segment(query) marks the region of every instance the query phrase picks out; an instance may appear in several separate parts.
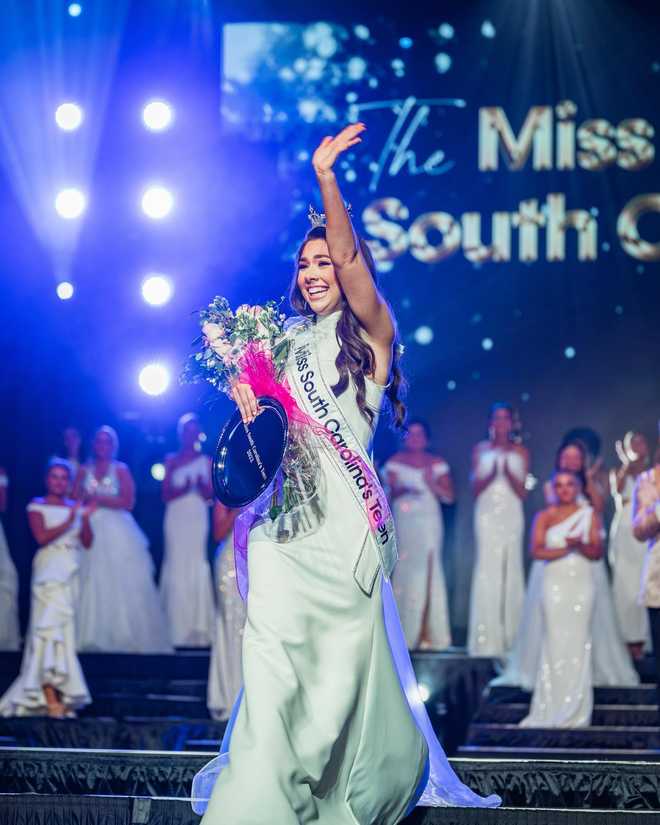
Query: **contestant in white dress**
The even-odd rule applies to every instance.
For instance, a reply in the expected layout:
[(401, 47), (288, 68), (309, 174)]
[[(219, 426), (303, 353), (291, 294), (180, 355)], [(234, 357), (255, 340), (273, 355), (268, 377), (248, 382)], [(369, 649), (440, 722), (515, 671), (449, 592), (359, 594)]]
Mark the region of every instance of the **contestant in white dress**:
[[(307, 433), (320, 432), (304, 468), (313, 472), (314, 488), (295, 488), (296, 474), (287, 476), (289, 496), (267, 501), (254, 524), (252, 508), (242, 512), (234, 528), (240, 542), (250, 523), (248, 613), (243, 644), (244, 687), (232, 713), (219, 756), (196, 777), (192, 795), (196, 806), (208, 798), (208, 785), (217, 777), (204, 818), (204, 825), (358, 825), (396, 825), (416, 804), (496, 806), (499, 797), (479, 798), (458, 780), (434, 735), (418, 691), (389, 580), (395, 558), (395, 532), (384, 494), (368, 455), (383, 396), (389, 397), (398, 426), (405, 411), (398, 396), (400, 377), (393, 316), (375, 284), (375, 265), (365, 241), (357, 240), (331, 167), (339, 155), (358, 143), (365, 126), (354, 123), (334, 138), (325, 138), (313, 156), (327, 217), (327, 228), (313, 229), (299, 249), (291, 302), (300, 316), (288, 331), (292, 343), (285, 372), (298, 404), (316, 423)], [(251, 386), (237, 381), (232, 390), (245, 422), (252, 422), (259, 411)], [(241, 582), (246, 571), (240, 555)]]
[(443, 459), (428, 452), (429, 431), (425, 421), (413, 420), (407, 425), (403, 451), (392, 456), (384, 466), (390, 494), (397, 533), (399, 560), (393, 576), (392, 583), (407, 644), (410, 649), (444, 649), (452, 645), (446, 587), (442, 561), (443, 539), (443, 521), (440, 503), (451, 504), (455, 500), (449, 466)]
[(532, 555), (544, 565), (541, 606), (542, 612), (542, 636), (541, 653), (529, 715), (519, 723), (524, 727), (557, 728), (575, 728), (590, 725), (593, 703), (592, 655), (592, 628), (595, 598), (595, 563), (603, 554), (600, 520), (592, 508), (577, 503), (582, 484), (576, 475), (560, 470), (553, 478), (553, 487), (558, 503), (542, 511), (535, 520), (532, 538)]
[[(602, 558), (594, 562), (595, 597), (593, 631), (593, 677), (595, 686), (632, 686), (639, 683), (639, 677), (633, 666), (619, 629), (605, 562)], [(514, 645), (503, 671), (491, 684), (498, 685), (519, 686), (526, 690), (533, 690), (539, 665), (542, 628), (542, 596), (545, 565), (539, 561), (533, 561), (529, 573), (522, 616)], [(577, 495), (580, 506), (591, 506), (600, 519), (606, 501), (596, 476), (585, 472), (587, 454), (583, 444), (576, 442), (559, 447), (555, 462), (555, 472), (561, 470), (573, 473), (580, 480), (581, 492)], [(558, 504), (552, 484), (549, 480), (544, 486), (546, 503), (549, 507)]]
[[(20, 646), (20, 639), (18, 613), (18, 576), (6, 539), (2, 523), (0, 520), (0, 650), (18, 650)], [(5, 513), (7, 505), (8, 477), (4, 468), (0, 468), (0, 513)]]
[(213, 495), (211, 480), (211, 463), (209, 457), (199, 452), (201, 430), (198, 417), (190, 412), (182, 417), (177, 424), (181, 450), (166, 459), (166, 474), (163, 482), (162, 495), (166, 505), (164, 524), (165, 549), (160, 581), (160, 590), (172, 641), (175, 647), (210, 647), (213, 636), (214, 604), (211, 569), (208, 559), (209, 503)]
[(472, 583), (468, 643), (469, 655), (503, 657), (509, 652), (518, 628), (524, 593), (523, 546), (524, 518), (522, 502), (526, 496), (525, 483), (529, 466), (529, 453), (525, 447), (512, 443), (513, 409), (505, 404), (496, 404), (491, 410), (489, 440), (478, 444), (473, 451), (473, 487), (476, 500), (474, 521), (476, 545), (476, 561)]
[(126, 465), (113, 459), (119, 447), (117, 435), (111, 427), (102, 427), (96, 433), (93, 443), (93, 460), (81, 468), (76, 485), (76, 497), (97, 507), (92, 517), (94, 540), (91, 552), (84, 556), (81, 567), (81, 596), (78, 620), (78, 634), (79, 650), (94, 652), (157, 653), (172, 652), (166, 620), (154, 580), (154, 563), (148, 548), (148, 540), (131, 515), (135, 493), (133, 479)]
[(613, 573), (612, 590), (621, 633), (634, 660), (642, 658), (645, 645), (650, 647), (650, 633), (647, 609), (640, 603), (639, 595), (646, 549), (644, 544), (636, 539), (633, 533), (632, 516), (632, 498), (636, 480), (649, 464), (649, 447), (646, 438), (641, 433), (633, 433), (622, 442), (622, 455), (626, 459), (617, 472), (611, 474), (611, 488), (617, 510), (610, 529), (609, 560)]
[(228, 719), (242, 685), (242, 646), (247, 607), (240, 595), (237, 588), (233, 543), (233, 524), (238, 512), (216, 502), (213, 512), (214, 538), (218, 543), (215, 564), (217, 607), (208, 681), (207, 702), (209, 712), (214, 719), (223, 720)]
[(84, 509), (76, 502), (67, 498), (71, 483), (71, 470), (60, 458), (50, 462), (46, 480), (47, 496), (33, 500), (27, 507), (30, 528), (40, 547), (33, 560), (31, 589), (32, 593), (30, 619), (20, 674), (0, 701), (0, 716), (48, 715), (57, 719), (75, 715), (76, 710), (91, 701), (76, 652), (75, 633), (75, 617), (78, 600), (78, 571), (82, 548), (91, 546), (90, 509)]

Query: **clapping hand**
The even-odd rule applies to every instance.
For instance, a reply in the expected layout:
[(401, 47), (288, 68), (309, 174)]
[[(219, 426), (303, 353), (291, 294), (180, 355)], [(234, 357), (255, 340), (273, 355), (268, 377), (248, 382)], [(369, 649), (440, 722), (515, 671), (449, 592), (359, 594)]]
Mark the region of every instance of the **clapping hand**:
[(312, 165), (317, 175), (322, 176), (331, 174), (336, 160), (341, 154), (362, 141), (361, 134), (367, 129), (364, 123), (356, 123), (346, 127), (334, 137), (328, 136), (323, 139), (312, 157)]

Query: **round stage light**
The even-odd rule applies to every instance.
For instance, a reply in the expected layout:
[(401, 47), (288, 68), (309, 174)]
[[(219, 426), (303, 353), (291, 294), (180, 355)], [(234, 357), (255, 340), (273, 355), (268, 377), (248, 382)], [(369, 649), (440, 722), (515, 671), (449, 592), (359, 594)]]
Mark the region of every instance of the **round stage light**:
[(174, 114), (172, 107), (165, 101), (161, 99), (155, 99), (150, 101), (144, 106), (142, 114), (143, 121), (146, 128), (152, 131), (163, 131), (169, 128), (173, 122)]
[(55, 119), (58, 126), (65, 131), (73, 131), (79, 128), (82, 123), (84, 116), (82, 108), (78, 104), (71, 102), (67, 102), (58, 106), (55, 113)]
[(74, 2), (69, 4), (68, 9), (68, 14), (72, 17), (77, 17), (81, 15), (82, 11), (82, 7), (80, 3)]
[(429, 687), (423, 682), (419, 682), (418, 685), (419, 695), (423, 702), (427, 702), (429, 700), (431, 693)]
[(564, 354), (567, 359), (571, 359), (575, 358), (576, 354), (576, 351), (574, 347), (570, 346), (569, 346), (564, 349)]
[(87, 203), (85, 194), (80, 190), (76, 188), (67, 188), (60, 191), (57, 195), (55, 201), (55, 206), (56, 210), (61, 217), (65, 219), (74, 219), (80, 217), (84, 211)]
[(492, 339), (490, 338), (484, 338), (481, 345), (484, 350), (489, 351), (493, 349), (494, 343)]
[(414, 339), (418, 345), (429, 345), (433, 340), (433, 330), (429, 326), (423, 325), (416, 330), (414, 334)]
[(62, 300), (68, 300), (72, 298), (74, 293), (74, 285), (67, 281), (62, 281), (57, 285), (56, 290), (57, 296)]
[(151, 467), (150, 471), (153, 479), (160, 482), (164, 480), (165, 476), (165, 468), (164, 464), (160, 463), (154, 463)]
[(164, 365), (155, 362), (149, 364), (142, 368), (139, 374), (138, 379), (140, 387), (147, 395), (156, 396), (163, 394), (167, 389), (170, 383), (170, 375), (169, 371)]
[(153, 306), (161, 306), (167, 303), (172, 296), (173, 288), (170, 279), (163, 275), (154, 273), (148, 276), (143, 280), (141, 289), (144, 300), (149, 304)]
[(165, 218), (172, 210), (174, 203), (173, 194), (163, 186), (155, 185), (147, 188), (143, 194), (142, 199), (142, 209), (147, 216), (155, 220)]

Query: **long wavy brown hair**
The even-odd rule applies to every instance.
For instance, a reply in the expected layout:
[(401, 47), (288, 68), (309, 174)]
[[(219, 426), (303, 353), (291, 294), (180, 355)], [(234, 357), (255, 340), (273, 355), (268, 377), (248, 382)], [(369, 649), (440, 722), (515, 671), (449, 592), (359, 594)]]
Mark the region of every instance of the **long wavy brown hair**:
[[(347, 391), (351, 378), (356, 390), (356, 400), (361, 413), (369, 423), (373, 423), (375, 412), (366, 403), (366, 386), (365, 377), (373, 374), (375, 370), (375, 356), (373, 350), (360, 334), (361, 325), (348, 303), (344, 299), (341, 316), (337, 324), (336, 333), (340, 350), (335, 362), (339, 375), (339, 381), (331, 388), (336, 397)], [(393, 343), (393, 355), (389, 379), (385, 393), (389, 403), (391, 416), (394, 427), (398, 429), (403, 427), (406, 417), (406, 408), (402, 399), (406, 385), (400, 366), (401, 351), (399, 345), (398, 331), (395, 331), (395, 339)], [(306, 244), (315, 239), (326, 239), (326, 231), (324, 227), (315, 227), (309, 231), (303, 240), (296, 254), (295, 271), (290, 290), (290, 303), (294, 311), (303, 316), (313, 318), (314, 314), (304, 298), (298, 284), (299, 262)], [(361, 252), (375, 283), (377, 284), (376, 266), (366, 241), (362, 238), (358, 237)]]

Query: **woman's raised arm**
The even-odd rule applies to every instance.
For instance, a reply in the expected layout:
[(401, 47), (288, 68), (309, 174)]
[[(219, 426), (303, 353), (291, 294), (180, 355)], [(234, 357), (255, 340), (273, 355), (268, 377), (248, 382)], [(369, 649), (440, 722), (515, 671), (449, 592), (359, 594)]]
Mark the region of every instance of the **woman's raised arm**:
[(320, 188), (326, 220), (326, 238), (332, 263), (343, 292), (352, 310), (373, 342), (382, 346), (390, 347), (395, 336), (394, 324), (388, 305), (378, 290), (362, 253), (340, 191), (333, 167), (339, 155), (361, 142), (361, 134), (367, 129), (363, 123), (357, 123), (347, 127), (334, 137), (325, 137), (313, 155), (312, 162)]

